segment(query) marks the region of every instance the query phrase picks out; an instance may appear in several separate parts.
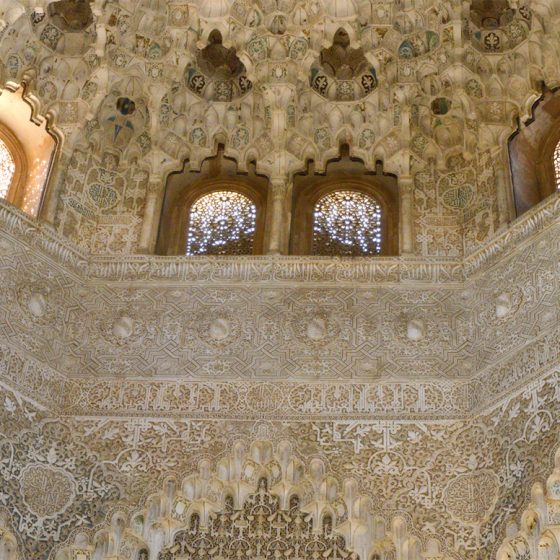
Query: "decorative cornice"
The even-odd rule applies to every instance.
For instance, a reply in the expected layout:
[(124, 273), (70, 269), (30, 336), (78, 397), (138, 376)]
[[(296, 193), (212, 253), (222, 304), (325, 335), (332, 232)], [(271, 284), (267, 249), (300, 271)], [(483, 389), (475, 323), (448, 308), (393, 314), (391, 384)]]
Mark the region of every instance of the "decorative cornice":
[(5, 254), (13, 250), (17, 246), (24, 246), (36, 248), (55, 263), (63, 266), (67, 270), (87, 279), (89, 255), (54, 231), (52, 227), (45, 223), (35, 219), (3, 200), (0, 200), (0, 231), (10, 234), (9, 239), (6, 235), (0, 239), (0, 248)]
[(0, 381), (33, 403), (62, 416), (155, 417), (159, 418), (187, 416), (192, 419), (225, 419), (301, 421), (354, 420), (414, 420), (433, 421), (467, 419), (486, 412), (515, 395), (549, 379), (560, 380), (558, 332), (538, 340), (509, 359), (469, 381), (426, 381), (361, 383), (349, 382), (286, 382), (238, 381), (210, 382), (175, 380), (122, 379), (106, 380), (73, 380), (11, 348), (0, 347), (2, 362), (7, 366), (0, 376)]
[(288, 284), (298, 283), (342, 286), (405, 282), (433, 284), (460, 283), (491, 265), (537, 234), (557, 224), (560, 216), (560, 194), (555, 194), (513, 222), (509, 228), (496, 236), (463, 260), (427, 257), (337, 258), (281, 256), (241, 257), (163, 257), (148, 255), (91, 255), (55, 232), (50, 225), (35, 220), (4, 201), (0, 201), (0, 229), (14, 237), (13, 243), (22, 243), (38, 249), (57, 263), (91, 281), (142, 282), (161, 281), (191, 285), (212, 283), (218, 285), (277, 283)]
[(532, 239), (536, 235), (550, 227), (558, 225), (560, 216), (560, 192), (557, 192), (546, 199), (518, 218), (504, 231), (496, 235), (480, 248), (467, 255), (463, 261), (463, 266), (465, 278), (475, 275), (486, 267), (493, 264), (508, 253), (512, 253), (524, 243)]
[[(547, 329), (505, 352), (468, 379), (380, 379), (362, 382), (355, 380), (319, 380), (267, 381), (248, 378), (216, 382), (201, 380), (138, 378), (127, 376), (122, 379), (102, 378), (71, 379), (32, 357), (15, 341), (5, 341), (0, 349), (5, 367), (0, 376), (6, 384), (27, 398), (54, 412), (65, 415), (87, 416), (93, 415), (174, 417), (186, 415), (195, 418), (244, 418), (289, 420), (340, 419), (443, 419), (466, 418), (485, 410), (554, 371), (560, 362), (560, 331)], [(275, 287), (308, 286), (342, 287), (387, 282), (407, 286), (440, 285), (455, 289), (464, 285), (464, 269), (470, 276), (509, 257), (544, 231), (557, 225), (560, 212), (560, 196), (555, 195), (515, 222), (508, 231), (501, 234), (483, 248), (467, 257), (462, 266), (459, 262), (413, 258), (359, 259), (331, 259), (307, 257), (170, 258), (143, 256), (90, 256), (54, 232), (50, 227), (31, 218), (4, 202), (0, 202), (0, 252), (5, 256), (32, 252), (35, 259), (74, 277), (78, 285), (110, 286), (122, 282), (156, 286), (167, 284), (229, 286), (270, 283)]]

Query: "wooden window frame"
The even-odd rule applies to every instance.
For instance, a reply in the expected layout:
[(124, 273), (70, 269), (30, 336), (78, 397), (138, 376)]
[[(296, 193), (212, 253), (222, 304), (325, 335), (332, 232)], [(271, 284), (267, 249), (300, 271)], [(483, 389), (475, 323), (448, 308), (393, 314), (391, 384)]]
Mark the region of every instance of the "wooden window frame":
[(516, 215), (520, 216), (529, 209), (557, 191), (557, 186), (553, 158), (555, 149), (560, 141), (560, 87), (550, 90), (545, 88), (543, 94), (532, 106), (531, 118), (516, 130), (510, 137), (508, 141), (508, 153), (511, 176), (511, 186)]
[[(201, 171), (180, 172), (171, 174), (168, 178), (160, 220), (156, 253), (162, 255), (186, 255), (187, 241), (191, 208), (195, 202), (205, 195), (221, 191), (237, 192), (249, 198), (256, 208), (256, 220), (252, 255), (259, 255), (263, 254), (267, 197), (269, 180), (254, 173), (241, 174), (237, 172), (237, 166), (234, 161), (219, 154), (215, 157), (209, 158), (207, 167), (203, 164)], [(204, 255), (191, 255), (195, 257)]]
[(398, 188), (396, 178), (392, 176), (379, 174), (357, 174), (334, 173), (323, 176), (311, 176), (303, 178), (300, 186), (294, 181), (294, 194), (292, 226), (291, 253), (297, 255), (313, 255), (313, 237), (314, 213), (317, 202), (326, 195), (339, 191), (353, 191), (365, 194), (372, 197), (377, 203), (381, 210), (381, 252), (377, 255), (365, 255), (357, 258), (387, 256), (394, 256), (398, 254), (399, 244), (398, 236), (399, 228), (398, 222), (399, 216)]

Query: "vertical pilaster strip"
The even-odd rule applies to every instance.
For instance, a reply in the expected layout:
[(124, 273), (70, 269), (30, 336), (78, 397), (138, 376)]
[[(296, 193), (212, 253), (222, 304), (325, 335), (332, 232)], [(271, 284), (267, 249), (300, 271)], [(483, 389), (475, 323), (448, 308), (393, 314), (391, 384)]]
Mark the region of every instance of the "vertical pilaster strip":
[(400, 217), (400, 238), (399, 243), (401, 255), (412, 254), (414, 250), (414, 244), (413, 231), (414, 227), (413, 220), (413, 179), (409, 176), (399, 177)]
[(290, 214), (291, 184), (286, 177), (278, 177), (270, 179), (270, 188), (269, 201), (270, 207), (268, 212), (269, 226), (265, 242), (265, 254), (287, 254), (288, 252), (290, 229)]
[(40, 208), (38, 217), (48, 223), (54, 225), (57, 207), (66, 177), (66, 172), (69, 166), (72, 154), (71, 151), (61, 150), (60, 154), (56, 157), (52, 164), (51, 174), (48, 178), (45, 187), (45, 197)]
[(144, 215), (142, 225), (139, 242), (138, 253), (154, 253), (157, 238), (158, 218), (159, 214), (158, 209), (160, 205), (158, 203), (158, 195), (160, 190), (160, 186), (159, 182), (151, 181), (148, 186)]

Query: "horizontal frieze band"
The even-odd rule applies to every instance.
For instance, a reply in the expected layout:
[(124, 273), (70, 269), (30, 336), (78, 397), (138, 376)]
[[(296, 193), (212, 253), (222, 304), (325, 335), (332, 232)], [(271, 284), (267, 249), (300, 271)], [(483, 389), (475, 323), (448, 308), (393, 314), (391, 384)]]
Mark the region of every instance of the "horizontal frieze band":
[(329, 285), (414, 282), (423, 283), (459, 283), (504, 256), (513, 248), (541, 231), (558, 223), (560, 212), (560, 193), (550, 197), (515, 221), (507, 230), (497, 235), (482, 247), (461, 260), (450, 258), (426, 257), (379, 257), (345, 258), (280, 256), (243, 257), (159, 257), (148, 255), (91, 255), (55, 232), (49, 225), (35, 220), (4, 201), (0, 201), (0, 229), (3, 233), (0, 243), (0, 251), (6, 255), (19, 244), (38, 249), (57, 263), (91, 281), (143, 282), (158, 281), (187, 284), (207, 284), (266, 283), (307, 283)]

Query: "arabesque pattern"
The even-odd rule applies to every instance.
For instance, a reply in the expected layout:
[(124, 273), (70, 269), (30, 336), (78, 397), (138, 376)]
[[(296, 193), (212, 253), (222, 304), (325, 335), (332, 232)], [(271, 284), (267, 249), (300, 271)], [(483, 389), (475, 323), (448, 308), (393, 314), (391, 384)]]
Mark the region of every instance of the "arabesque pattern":
[[(211, 1), (167, 4), (159, 0), (143, 0), (134, 7), (118, 0), (87, 8), (70, 1), (53, 3), (53, 9), (32, 8), (17, 0), (9, 0), (11, 7), (0, 25), (1, 81), (26, 82), (43, 114), (57, 114), (56, 125), (67, 139), (53, 180), (61, 195), (57, 206), (48, 212), (58, 231), (95, 253), (128, 254), (153, 248), (157, 226), (153, 209), (163, 192), (168, 172), (180, 170), (187, 158), (189, 169), (197, 170), (205, 158), (215, 155), (217, 144), (225, 144), (225, 156), (237, 159), (242, 173), (255, 160), (257, 171), (289, 186), (293, 172), (303, 171), (310, 158), (321, 172), (329, 159), (338, 156), (340, 143), (349, 144), (351, 156), (362, 159), (367, 169), (374, 171), (378, 162), (402, 182), (401, 201), (406, 211), (407, 250), (424, 256), (459, 257), (485, 241), (514, 216), (507, 190), (505, 143), (517, 115), (524, 121), (544, 82), (550, 89), (560, 82), (557, 13), (552, 0), (499, 7), (486, 13), (483, 7), (463, 8), (437, 0), (417, 0), (409, 6), (376, 0), (318, 0), (306, 6), (293, 0), (279, 2)], [(124, 114), (119, 108), (120, 99), (127, 99), (136, 110)]]
[[(240, 523), (253, 537), (238, 550), (255, 551), (264, 530), (284, 531), (275, 551), (287, 559), (290, 545), (311, 543), (317, 556), (365, 560), (550, 560), (557, 552), (557, 472), (546, 489), (528, 490), (551, 474), (559, 438), (560, 196), (558, 192), (514, 221), (505, 146), (518, 121), (523, 127), (543, 89), (560, 86), (560, 11), (556, 0), (457, 2), (442, 0), (245, 0), (38, 2), (4, 0), (0, 13), (0, 87), (21, 88), (34, 119), (42, 115), (63, 139), (38, 221), (0, 201), (0, 550), (8, 560), (155, 560), (162, 551), (176, 558), (182, 546), (201, 557), (225, 537), (204, 538), (223, 521), (231, 543)], [(394, 174), (400, 256), (371, 258), (291, 257), (280, 240), (290, 225), (294, 174), (312, 170), (317, 178), (340, 163), (341, 145), (349, 145), (348, 161), (361, 160), (364, 174)], [(209, 168), (221, 144), (240, 175), (254, 173), (269, 179), (263, 256), (153, 256), (167, 175)], [(521, 518), (520, 534), (510, 522)], [(272, 520), (257, 511), (267, 506)]]
[[(197, 466), (201, 458), (217, 462), (218, 480), (240, 479), (232, 495), (255, 490), (261, 468), (254, 465), (272, 454), (256, 452), (234, 469), (218, 462), (241, 436), (250, 448), (256, 441), (288, 441), (301, 467), (270, 468), (271, 473), (313, 472), (315, 456), (328, 466), (332, 482), (310, 486), (325, 489), (336, 503), (339, 490), (371, 498), (363, 507), (372, 520), (363, 543), (347, 540), (348, 550), (369, 558), (362, 546), (378, 546), (390, 556), (393, 545), (415, 550), (413, 559), (473, 560), (481, 553), (488, 556), (497, 548), (510, 514), (523, 504), (527, 483), (546, 475), (551, 465), (550, 454), (557, 444), (558, 378), (558, 278), (553, 269), (557, 260), (557, 198), (529, 214), (505, 235), (520, 245), (512, 248), (500, 236), (464, 267), (471, 272), (464, 281), (441, 282), (432, 296), (426, 284), (413, 287), (406, 278), (384, 284), (389, 311), (424, 294), (425, 315), (412, 317), (397, 330), (385, 330), (387, 348), (401, 347), (405, 359), (409, 345), (430, 353), (430, 330), (436, 327), (427, 311), (439, 307), (443, 316), (476, 302), (477, 342), (459, 361), (469, 374), (462, 380), (418, 379), (417, 375), (367, 381), (303, 377), (294, 382), (225, 376), (222, 382), (200, 379), (200, 369), (191, 380), (161, 373), (158, 381), (125, 373), (132, 356), (158, 337), (138, 309), (146, 302), (147, 284), (159, 280), (104, 280), (96, 273), (101, 265), (58, 239), (48, 243), (30, 219), (6, 207), (0, 246), (3, 277), (8, 288), (1, 309), (11, 317), (3, 325), (2, 383), (8, 387), (0, 398), (3, 452), (1, 505), (5, 507), (25, 558), (55, 557), (63, 542), (90, 560), (95, 551), (105, 560), (122, 544), (125, 559), (148, 547), (171, 545), (171, 537), (158, 532), (173, 503), (173, 491), (146, 505), (146, 495), (173, 474), (201, 472), (202, 480), (179, 492), (206, 512), (223, 510), (208, 462)], [(74, 292), (87, 300), (94, 293), (109, 301), (125, 292), (127, 305), (112, 305), (112, 319), (94, 318), (104, 340), (115, 345), (114, 362), (121, 364), (120, 375), (83, 375), (58, 360), (49, 345), (80, 303), (67, 297)], [(215, 288), (198, 286), (198, 280), (183, 280), (182, 291), (195, 289), (202, 303), (221, 314), (218, 322), (206, 311), (196, 323), (215, 336), (222, 355), (247, 331), (238, 311), (224, 315), (239, 293), (263, 281), (253, 274), (240, 287), (238, 277), (215, 276)], [(281, 276), (264, 293), (284, 292), (307, 309), (329, 308), (328, 291), (357, 297), (356, 287), (333, 287), (329, 276), (323, 279), (316, 274), (285, 287)], [(339, 330), (330, 331), (328, 314), (314, 315), (300, 312), (291, 342), (310, 339), (324, 353)], [(131, 512), (143, 507), (144, 525), (126, 541), (122, 527), (136, 519)], [(176, 297), (161, 308), (164, 316), (186, 304)], [(274, 325), (281, 306), (265, 307)], [(372, 537), (376, 523), (384, 525), (387, 536)], [(333, 523), (344, 537), (344, 518), (333, 517)], [(464, 367), (475, 358), (488, 365)], [(20, 276), (44, 279), (23, 284)], [(509, 277), (508, 290), (495, 290)], [(314, 261), (303, 257), (299, 265), (311, 266)], [(254, 261), (266, 267), (276, 259)], [(269, 487), (276, 497), (282, 485)], [(144, 258), (140, 271), (154, 261)], [(214, 509), (201, 505), (218, 500)], [(333, 375), (332, 367), (319, 375)], [(413, 272), (418, 263), (406, 263)]]

